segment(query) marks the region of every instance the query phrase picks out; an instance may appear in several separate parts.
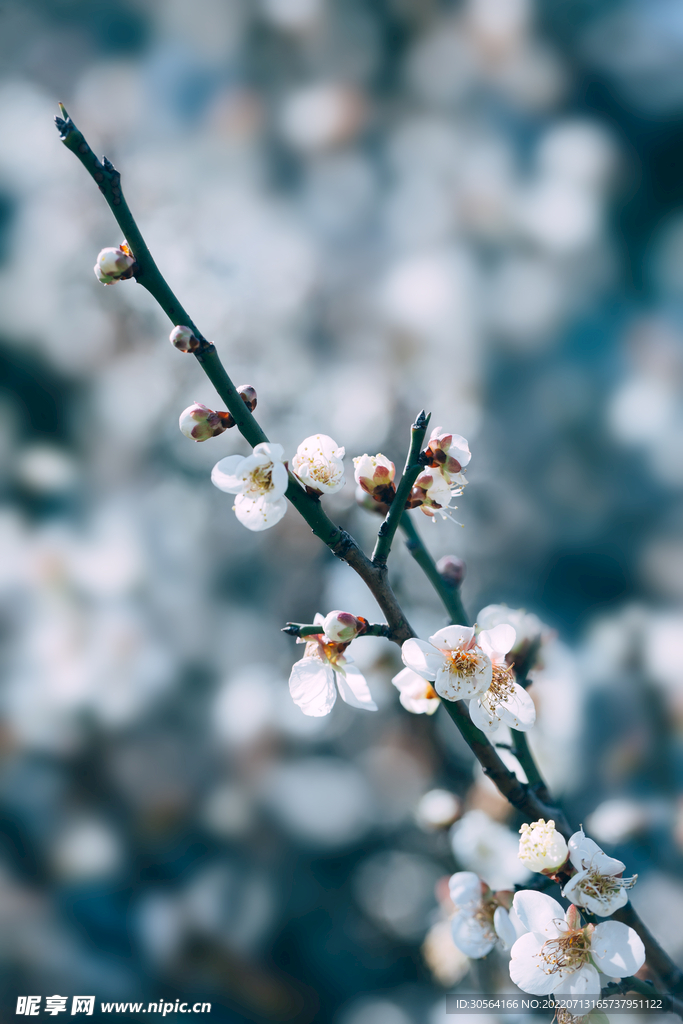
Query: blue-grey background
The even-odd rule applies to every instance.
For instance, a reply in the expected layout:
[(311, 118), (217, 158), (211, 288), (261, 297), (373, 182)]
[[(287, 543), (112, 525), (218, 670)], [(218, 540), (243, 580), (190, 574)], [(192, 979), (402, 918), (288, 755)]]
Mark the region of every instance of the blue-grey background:
[[(683, 591), (683, 303), (683, 14), (676, 0), (535, 3), (530, 0), (193, 0), (25, 0), (0, 9), (0, 547), (0, 613), (3, 673), (0, 738), (0, 1000), (11, 1017), (17, 993), (96, 993), (99, 999), (209, 999), (232, 1021), (332, 1021), (337, 1024), (444, 1024), (444, 991), (505, 984), (505, 958), (467, 967), (437, 931), (442, 984), (420, 952), (426, 935), (441, 919), (433, 886), (454, 870), (486, 862), (502, 880), (517, 867), (480, 815), (516, 830), (520, 823), (484, 784), (442, 710), (431, 720), (406, 714), (391, 683), (399, 653), (378, 639), (353, 647), (381, 709), (375, 716), (339, 705), (326, 720), (306, 719), (288, 700), (286, 676), (301, 652), (279, 627), (337, 607), (375, 617), (372, 603), (349, 571), (323, 550), (292, 510), (272, 532), (249, 534), (208, 479), (215, 460), (248, 449), (234, 431), (199, 446), (179, 434), (176, 417), (195, 399), (215, 407), (214, 394), (194, 360), (171, 349), (164, 317), (134, 281), (102, 289), (91, 271), (99, 249), (122, 241), (104, 201), (50, 124), (61, 99), (91, 142), (121, 169), (125, 193), (161, 268), (236, 380), (257, 387), (261, 422), (290, 457), (304, 436), (324, 431), (353, 455), (380, 451), (402, 463), (411, 420), (420, 408), (469, 439), (473, 455), (456, 525), (414, 517), (436, 557), (453, 552), (468, 562), (463, 597), (472, 616), (490, 601), (525, 607), (555, 631), (533, 692), (540, 711), (533, 746), (570, 815), (641, 875), (633, 900), (670, 952), (681, 958)], [(426, 637), (445, 620), (399, 541), (392, 566), (396, 588), (417, 631)], [(467, 817), (457, 859), (445, 831), (419, 825), (418, 801), (435, 786), (456, 793)], [(378, 522), (357, 508), (349, 484), (326, 503), (332, 515), (369, 547)]]

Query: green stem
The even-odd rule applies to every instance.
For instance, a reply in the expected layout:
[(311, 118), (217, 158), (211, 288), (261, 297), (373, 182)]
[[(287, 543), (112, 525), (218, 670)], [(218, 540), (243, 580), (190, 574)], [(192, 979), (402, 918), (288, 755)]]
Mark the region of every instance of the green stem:
[(442, 700), (442, 704), (486, 773), (509, 802), (531, 820), (542, 818), (555, 820), (557, 829), (568, 838), (574, 832), (561, 810), (548, 804), (529, 786), (521, 782), (504, 764), (484, 733), (476, 727), (471, 720), (467, 706), (463, 701), (452, 701)]
[(419, 458), (430, 416), (422, 410), (411, 427), (411, 442), (403, 473), (387, 515), (380, 528), (372, 558), (373, 564), (378, 565), (386, 564), (394, 537), (417, 477), (424, 467)]
[(511, 728), (512, 739), (515, 755), (526, 775), (530, 786), (537, 788), (542, 799), (547, 799), (548, 795), (546, 786), (529, 748), (526, 736), (524, 733)]
[(420, 536), (409, 512), (404, 511), (401, 517), (400, 525), (406, 537), (406, 545), (413, 558), (423, 571), (436, 591), (450, 617), (451, 623), (463, 625), (468, 625), (469, 621), (461, 600), (459, 587), (449, 584), (439, 572), (433, 560)]

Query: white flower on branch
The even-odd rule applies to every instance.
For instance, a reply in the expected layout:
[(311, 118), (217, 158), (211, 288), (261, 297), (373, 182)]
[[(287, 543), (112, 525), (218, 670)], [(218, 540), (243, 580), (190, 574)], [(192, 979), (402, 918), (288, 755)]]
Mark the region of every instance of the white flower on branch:
[(116, 247), (109, 247), (100, 251), (94, 268), (94, 272), (100, 282), (106, 285), (110, 285), (117, 281), (131, 277), (135, 260), (129, 251)]
[(201, 442), (223, 433), (228, 427), (228, 413), (215, 412), (201, 403), (196, 402), (181, 413), (179, 419), (179, 427), (183, 434), (196, 442)]
[(563, 889), (563, 896), (575, 904), (599, 916), (608, 917), (628, 902), (627, 891), (636, 884), (638, 875), (627, 878), (622, 877), (626, 865), (619, 860), (606, 855), (594, 841), (586, 837), (582, 829), (572, 835), (569, 841), (569, 856), (572, 864), (577, 871)]
[(608, 922), (583, 927), (576, 907), (572, 905), (566, 914), (559, 903), (546, 894), (528, 890), (516, 893), (513, 902), (513, 908), (528, 931), (515, 942), (511, 950), (510, 977), (523, 991), (538, 995), (599, 996), (601, 989), (600, 972), (612, 978), (621, 978), (633, 975), (645, 962), (645, 951), (641, 939), (633, 929), (619, 922)]
[(524, 929), (516, 913), (510, 914), (498, 898), (474, 872), (462, 871), (454, 874), (449, 881), (450, 898), (456, 910), (451, 919), (452, 936), (455, 945), (470, 958), (483, 958), (497, 945), (502, 945), (504, 949), (510, 948)]
[(334, 706), (338, 690), (343, 700), (352, 706), (366, 710), (377, 711), (377, 706), (372, 698), (365, 678), (355, 666), (352, 658), (344, 653), (347, 643), (332, 643), (324, 635), (324, 618), (317, 613), (313, 623), (321, 626), (321, 632), (307, 637), (304, 657), (293, 665), (289, 681), (289, 686), (291, 697), (307, 716), (320, 717), (329, 713)]
[(555, 824), (553, 820), (546, 822), (542, 818), (530, 824), (523, 824), (519, 830), (521, 837), (519, 844), (519, 858), (530, 870), (540, 873), (553, 873), (563, 865), (567, 859), (569, 852), (566, 840), (555, 828)]
[(399, 700), (402, 706), (407, 710), (415, 714), (434, 714), (438, 709), (440, 700), (431, 683), (407, 666), (391, 679), (393, 684), (400, 692)]
[(447, 482), (465, 486), (467, 481), (461, 471), (470, 463), (471, 455), (467, 441), (461, 435), (444, 432), (442, 427), (437, 427), (431, 432), (425, 455), (429, 460), (428, 465), (440, 468)]
[(511, 625), (501, 624), (490, 630), (482, 630), (477, 637), (479, 645), (489, 658), (492, 666), (491, 681), (486, 691), (469, 705), (470, 718), (477, 727), (489, 734), (495, 732), (501, 723), (519, 731), (527, 731), (534, 725), (536, 712), (534, 703), (527, 691), (515, 682), (513, 671), (506, 663), (505, 656), (515, 643), (515, 630)]
[(287, 505), (284, 496), (288, 482), (287, 471), (283, 461), (284, 451), (281, 445), (263, 442), (257, 445), (249, 457), (235, 455), (222, 459), (214, 466), (211, 476), (212, 483), (220, 490), (237, 495), (233, 508), (239, 521), (250, 530), (259, 531), (272, 527), (285, 515)]
[(451, 501), (462, 493), (462, 485), (455, 486), (449, 481), (440, 468), (426, 468), (417, 478), (411, 494), (411, 507), (419, 506), (422, 512), (434, 520), (437, 515), (457, 523), (450, 513), (458, 507), (451, 505)]
[(433, 682), (437, 693), (450, 701), (474, 697), (488, 689), (492, 678), (491, 660), (483, 649), (478, 645), (474, 627), (451, 625), (440, 630), (429, 638), (429, 642), (411, 638), (402, 644), (402, 660), (407, 667), (429, 682)]
[(340, 490), (345, 482), (343, 459), (346, 449), (337, 446), (332, 438), (323, 434), (317, 434), (306, 438), (299, 446), (291, 462), (292, 471), (303, 485), (318, 493), (332, 494)]

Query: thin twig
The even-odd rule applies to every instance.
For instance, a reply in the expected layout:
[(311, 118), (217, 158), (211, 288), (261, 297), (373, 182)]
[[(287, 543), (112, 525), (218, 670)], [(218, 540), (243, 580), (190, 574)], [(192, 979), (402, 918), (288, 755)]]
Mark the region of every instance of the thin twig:
[[(252, 446), (269, 440), (241, 397), (222, 364), (214, 345), (206, 340), (177, 299), (156, 265), (122, 193), (119, 173), (106, 158), (100, 162), (61, 104), (62, 117), (55, 118), (62, 142), (75, 154), (98, 185), (121, 229), (136, 262), (134, 274), (136, 280), (148, 290), (174, 324), (189, 326), (201, 344), (195, 353), (197, 360), (231, 413), (240, 432)], [(286, 496), (310, 526), (316, 536), (359, 574), (375, 597), (386, 618), (390, 628), (389, 638), (399, 645), (414, 634), (389, 584), (385, 565), (374, 566), (351, 536), (334, 524), (325, 513), (319, 500), (306, 492), (290, 474)]]
[(561, 809), (545, 803), (531, 787), (521, 781), (505, 765), (485, 734), (477, 728), (471, 720), (467, 707), (463, 701), (444, 701), (442, 703), (481, 765), (485, 773), (495, 784), (508, 801), (531, 820), (536, 820), (541, 817), (555, 820), (557, 829), (568, 838), (574, 832)]
[(426, 575), (442, 602), (453, 624), (468, 625), (469, 621), (462, 603), (459, 586), (448, 582), (438, 571), (435, 563), (419, 535), (414, 523), (409, 513), (405, 510), (401, 517), (400, 526), (406, 537), (406, 545), (413, 558)]
[(422, 410), (411, 427), (411, 441), (404, 469), (393, 500), (385, 519), (380, 527), (372, 558), (373, 564), (378, 565), (386, 564), (393, 540), (416, 479), (424, 467), (419, 458), (430, 416)]

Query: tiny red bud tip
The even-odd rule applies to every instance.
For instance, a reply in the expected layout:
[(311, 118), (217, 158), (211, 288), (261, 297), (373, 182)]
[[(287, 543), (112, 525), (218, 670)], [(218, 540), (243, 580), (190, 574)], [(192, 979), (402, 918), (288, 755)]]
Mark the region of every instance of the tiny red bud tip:
[(466, 565), (464, 561), (456, 556), (446, 555), (441, 558), (437, 564), (437, 570), (444, 579), (456, 586), (461, 584), (466, 574)]

